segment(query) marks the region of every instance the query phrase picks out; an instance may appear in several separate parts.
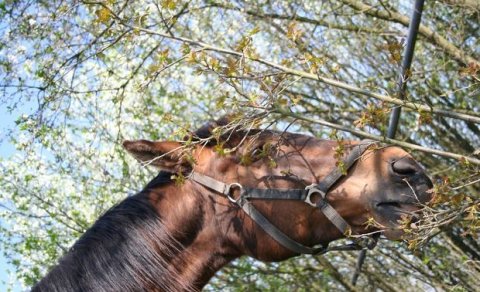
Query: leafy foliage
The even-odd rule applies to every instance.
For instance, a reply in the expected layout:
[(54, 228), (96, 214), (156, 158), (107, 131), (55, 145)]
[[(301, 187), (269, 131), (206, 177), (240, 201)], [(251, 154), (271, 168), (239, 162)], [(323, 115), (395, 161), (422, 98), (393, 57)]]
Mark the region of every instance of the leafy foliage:
[[(14, 276), (26, 286), (32, 285), (94, 220), (112, 204), (137, 191), (152, 177), (153, 170), (141, 168), (122, 151), (121, 140), (130, 138), (181, 139), (202, 122), (229, 113), (235, 113), (242, 124), (307, 132), (320, 137), (342, 140), (361, 137), (365, 132), (383, 137), (388, 115), (395, 105), (378, 95), (395, 98), (401, 57), (411, 3), (403, 1), (372, 1), (342, 0), (326, 2), (310, 1), (128, 1), (0, 1), (0, 100), (6, 108), (19, 117), (5, 137), (16, 147), (16, 155), (0, 161), (0, 213), (2, 217), (0, 244), (16, 270)], [(427, 209), (427, 216), (417, 227), (405, 222), (406, 231), (416, 235), (407, 244), (384, 242), (369, 256), (357, 288), (348, 283), (356, 262), (353, 254), (339, 252), (322, 257), (298, 257), (282, 263), (265, 264), (242, 258), (219, 273), (207, 289), (251, 290), (376, 290), (391, 291), (433, 288), (474, 291), (480, 274), (480, 249), (478, 238), (480, 225), (479, 168), (480, 131), (479, 127), (480, 95), (479, 7), (474, 2), (443, 0), (426, 4), (412, 69), (409, 76), (407, 100), (423, 107), (405, 105), (397, 138), (402, 141), (424, 146), (428, 151), (413, 151), (437, 181), (435, 203)], [(463, 158), (432, 155), (428, 149), (440, 149)], [(257, 155), (268, 157), (270, 149), (262, 149)], [(325, 122), (339, 126), (334, 132)], [(222, 153), (229, 150), (219, 146), (217, 152)], [(243, 163), (248, 164), (252, 157), (245, 156)], [(336, 152), (340, 157), (343, 151), (340, 146)]]

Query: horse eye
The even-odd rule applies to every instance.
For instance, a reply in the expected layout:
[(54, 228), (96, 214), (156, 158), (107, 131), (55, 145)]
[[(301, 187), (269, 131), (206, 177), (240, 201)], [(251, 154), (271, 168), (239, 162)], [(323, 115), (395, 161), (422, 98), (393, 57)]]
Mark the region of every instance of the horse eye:
[(262, 154), (263, 150), (263, 145), (259, 145), (261, 146), (258, 146), (254, 149), (251, 151), (251, 155), (252, 157), (256, 157)]

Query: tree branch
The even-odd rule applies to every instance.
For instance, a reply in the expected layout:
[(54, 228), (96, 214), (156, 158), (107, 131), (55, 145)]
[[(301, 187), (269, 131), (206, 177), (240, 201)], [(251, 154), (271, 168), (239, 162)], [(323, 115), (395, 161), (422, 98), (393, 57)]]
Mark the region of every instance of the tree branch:
[(290, 68), (263, 59), (250, 56), (247, 56), (241, 52), (214, 46), (198, 41), (182, 37), (172, 37), (171, 35), (144, 28), (133, 26), (122, 22), (122, 24), (132, 29), (186, 43), (203, 48), (205, 50), (214, 51), (220, 53), (227, 54), (249, 59), (268, 66), (274, 68), (278, 69), (286, 73), (308, 79), (317, 81), (356, 93), (362, 95), (415, 110), (428, 112), (452, 118), (476, 123), (480, 123), (480, 114), (471, 111), (451, 109), (444, 109), (432, 107), (418, 103), (410, 102), (389, 96), (371, 92), (349, 84), (339, 81), (303, 71)]
[(450, 5), (457, 6), (464, 8), (468, 8), (476, 10), (480, 10), (480, 1), (476, 0), (441, 0), (439, 1)]
[[(450, 55), (459, 62), (465, 65), (472, 63), (477, 66), (480, 66), (480, 61), (468, 55), (462, 50), (458, 48), (443, 37), (430, 28), (424, 25), (420, 25), (419, 30), (419, 34), (426, 38), (430, 42), (444, 49), (446, 53)], [(345, 4), (356, 10), (371, 16), (401, 24), (406, 27), (408, 27), (410, 22), (410, 18), (394, 11), (384, 11), (372, 6), (363, 3), (363, 2), (356, 0), (340, 0)]]
[(318, 124), (342, 131), (348, 132), (361, 137), (391, 144), (400, 146), (406, 148), (423, 152), (438, 155), (444, 157), (452, 158), (456, 160), (462, 161), (466, 161), (476, 165), (480, 165), (480, 159), (475, 158), (454, 153), (430, 148), (389, 138), (372, 134), (367, 132), (332, 123), (321, 119), (316, 119), (305, 117), (304, 115), (300, 115), (277, 108), (271, 111), (280, 115), (290, 117), (309, 122)]
[(210, 7), (216, 7), (221, 8), (227, 10), (232, 10), (252, 16), (256, 18), (263, 19), (274, 19), (294, 21), (316, 25), (326, 27), (330, 29), (333, 29), (349, 31), (360, 33), (368, 33), (386, 35), (390, 35), (399, 34), (399, 32), (391, 31), (387, 31), (377, 30), (370, 28), (366, 27), (362, 27), (355, 25), (341, 25), (337, 24), (318, 19), (314, 19), (295, 15), (294, 16), (277, 14), (278, 13), (260, 13), (256, 11), (248, 10), (241, 9), (232, 5), (228, 5), (219, 3), (212, 3)]

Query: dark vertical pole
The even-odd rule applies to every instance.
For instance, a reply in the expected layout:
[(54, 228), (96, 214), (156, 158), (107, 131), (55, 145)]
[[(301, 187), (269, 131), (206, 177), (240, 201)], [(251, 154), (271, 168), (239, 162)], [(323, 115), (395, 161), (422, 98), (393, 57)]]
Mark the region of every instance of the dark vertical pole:
[[(407, 41), (402, 62), (401, 74), (400, 74), (398, 82), (398, 99), (405, 99), (406, 84), (410, 74), (409, 72), (413, 58), (416, 39), (421, 20), (422, 13), (424, 4), (424, 0), (416, 0), (414, 6), (408, 32)], [(397, 128), (401, 111), (401, 106), (395, 106), (391, 114), (387, 134), (387, 138), (394, 138)], [(352, 279), (352, 285), (356, 285), (356, 283), (366, 256), (367, 250), (365, 248), (361, 250), (357, 260), (356, 269)]]
[[(402, 62), (401, 74), (400, 74), (398, 82), (398, 98), (403, 100), (405, 98), (406, 84), (409, 77), (410, 73), (409, 73), (414, 53), (415, 44), (420, 23), (424, 4), (424, 0), (416, 0), (414, 8), (409, 26), (409, 30), (406, 45)], [(396, 106), (391, 113), (387, 135), (388, 138), (394, 138), (397, 128), (401, 111), (401, 106)]]
[(355, 272), (352, 278), (352, 285), (356, 285), (358, 277), (359, 277), (361, 270), (363, 264), (366, 256), (367, 250), (367, 249), (363, 248), (360, 252), (357, 259), (356, 268)]

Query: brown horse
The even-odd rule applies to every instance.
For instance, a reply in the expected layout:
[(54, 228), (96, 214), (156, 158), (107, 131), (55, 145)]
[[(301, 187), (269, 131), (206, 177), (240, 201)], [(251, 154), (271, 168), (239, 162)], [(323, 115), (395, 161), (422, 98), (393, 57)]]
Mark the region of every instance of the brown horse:
[[(398, 238), (402, 233), (398, 226), (404, 216), (416, 213), (431, 197), (429, 190), (433, 185), (420, 166), (410, 155), (400, 148), (366, 144), (360, 148), (361, 143), (351, 141), (342, 143), (320, 140), (303, 135), (262, 130), (245, 132), (235, 130), (219, 138), (204, 143), (190, 144), (189, 151), (184, 151), (185, 145), (179, 142), (125, 141), (124, 148), (139, 160), (162, 171), (139, 193), (125, 200), (105, 213), (75, 244), (53, 269), (34, 287), (33, 291), (158, 291), (200, 290), (219, 269), (234, 259), (246, 255), (265, 261), (279, 261), (298, 255), (304, 248), (307, 253), (325, 249), (314, 249), (315, 244), (324, 246), (348, 233), (354, 235), (369, 233), (379, 230), (390, 238)], [(195, 139), (204, 139), (211, 134), (208, 126), (196, 132)], [(372, 217), (379, 223), (373, 226), (365, 224)], [(323, 193), (322, 186), (325, 180), (330, 180)], [(241, 196), (253, 194), (248, 200)], [(351, 159), (353, 151), (360, 149)], [(278, 200), (268, 199), (280, 195)]]

